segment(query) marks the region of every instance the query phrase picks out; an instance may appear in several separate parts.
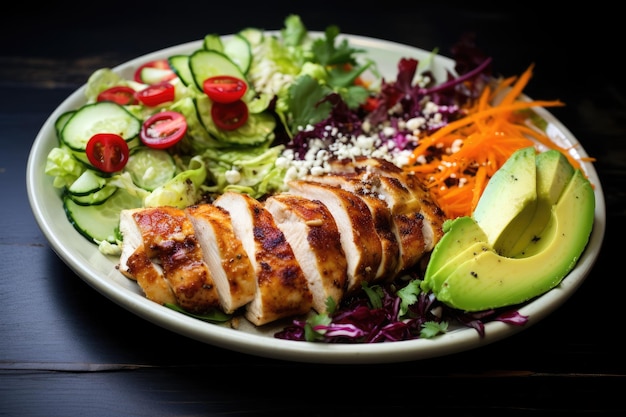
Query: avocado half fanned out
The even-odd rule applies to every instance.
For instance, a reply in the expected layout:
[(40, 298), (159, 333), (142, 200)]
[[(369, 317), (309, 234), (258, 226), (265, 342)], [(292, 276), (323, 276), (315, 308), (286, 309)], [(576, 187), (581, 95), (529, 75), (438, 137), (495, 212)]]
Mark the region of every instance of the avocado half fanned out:
[(421, 286), (424, 291), (431, 290), (440, 301), (452, 307), (467, 311), (479, 311), (522, 303), (540, 295), (557, 286), (574, 267), (587, 245), (594, 224), (595, 198), (593, 187), (582, 171), (574, 168), (558, 150), (550, 150), (538, 154), (532, 146), (516, 151), (490, 180), (473, 214), (447, 221), (444, 225), (444, 235), (433, 251)]

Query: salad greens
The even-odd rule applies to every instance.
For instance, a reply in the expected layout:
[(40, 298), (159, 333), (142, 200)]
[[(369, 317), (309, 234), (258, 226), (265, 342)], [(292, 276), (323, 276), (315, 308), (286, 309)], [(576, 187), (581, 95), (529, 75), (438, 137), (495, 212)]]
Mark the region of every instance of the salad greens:
[[(276, 163), (285, 146), (302, 127), (320, 122), (328, 117), (332, 109), (331, 103), (316, 104), (331, 93), (339, 94), (353, 110), (364, 103), (371, 92), (365, 86), (355, 85), (354, 81), (368, 69), (375, 68), (372, 60), (360, 65), (356, 55), (364, 52), (351, 47), (346, 40), (338, 41), (339, 29), (333, 25), (325, 30), (324, 37), (313, 39), (297, 15), (289, 15), (285, 21), (285, 27), (275, 36), (254, 28), (247, 28), (238, 33), (249, 43), (250, 63), (245, 75), (250, 87), (245, 97), (251, 117), (243, 127), (231, 132), (219, 131), (210, 119), (211, 103), (195, 82), (190, 82), (188, 72), (194, 55), (175, 57), (189, 63), (186, 68), (177, 67), (179, 77), (169, 80), (175, 87), (175, 100), (155, 106), (149, 106), (139, 103), (124, 105), (127, 111), (142, 122), (159, 111), (175, 111), (184, 115), (187, 123), (187, 131), (183, 140), (170, 149), (158, 151), (169, 153), (175, 162), (175, 176), (149, 190), (140, 187), (126, 169), (108, 176), (100, 174), (109, 186), (114, 186), (142, 199), (144, 206), (170, 205), (182, 207), (201, 201), (208, 195), (233, 190), (247, 193), (256, 198), (283, 189), (287, 166)], [(86, 170), (95, 169), (87, 163), (84, 155), (69, 147), (63, 140), (63, 127), (76, 111), (72, 111), (61, 116), (57, 122), (58, 145), (48, 155), (45, 173), (53, 177), (53, 185), (65, 192)], [(146, 86), (133, 79), (127, 79), (108, 68), (101, 68), (93, 73), (85, 87), (86, 104), (95, 103), (100, 92), (115, 86), (128, 86), (138, 91)], [(109, 242), (96, 242), (104, 253), (119, 255), (119, 244)], [(130, 142), (131, 157), (143, 144)], [(228, 43), (218, 38), (216, 43), (225, 50)]]

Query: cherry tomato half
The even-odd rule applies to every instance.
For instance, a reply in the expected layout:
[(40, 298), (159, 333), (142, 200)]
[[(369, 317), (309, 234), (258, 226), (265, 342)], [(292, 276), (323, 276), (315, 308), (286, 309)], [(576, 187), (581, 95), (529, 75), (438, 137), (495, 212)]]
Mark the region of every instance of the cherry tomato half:
[(163, 149), (171, 147), (183, 138), (187, 130), (187, 123), (185, 117), (180, 113), (173, 111), (164, 111), (155, 114), (143, 123), (140, 135), (142, 142), (147, 146), (158, 149)]
[(153, 83), (145, 79), (144, 74), (144, 68), (153, 68), (159, 70), (164, 70), (161, 74), (161, 79), (158, 81), (168, 81), (176, 77), (175, 72), (171, 68), (167, 59), (159, 59), (150, 61), (142, 65), (135, 71), (134, 75), (134, 79), (136, 82), (149, 84)]
[(129, 147), (125, 140), (119, 135), (111, 133), (99, 133), (91, 137), (86, 146), (86, 154), (90, 163), (96, 168), (103, 172), (110, 173), (117, 172), (123, 169), (128, 161), (129, 155)]
[(112, 101), (118, 104), (123, 105), (129, 105), (136, 104), (137, 100), (135, 97), (135, 91), (133, 88), (126, 86), (115, 86), (102, 91), (97, 97), (97, 101)]
[(231, 103), (224, 103), (214, 102), (211, 109), (212, 120), (218, 128), (225, 130), (234, 130), (246, 123), (249, 114), (247, 105), (243, 101), (239, 100)]
[(236, 77), (224, 75), (207, 78), (203, 83), (203, 90), (212, 101), (222, 103), (231, 103), (241, 99), (247, 90), (247, 85), (245, 81)]
[(166, 81), (149, 86), (135, 93), (135, 97), (143, 104), (147, 106), (153, 107), (166, 102), (175, 100), (175, 87), (170, 83)]

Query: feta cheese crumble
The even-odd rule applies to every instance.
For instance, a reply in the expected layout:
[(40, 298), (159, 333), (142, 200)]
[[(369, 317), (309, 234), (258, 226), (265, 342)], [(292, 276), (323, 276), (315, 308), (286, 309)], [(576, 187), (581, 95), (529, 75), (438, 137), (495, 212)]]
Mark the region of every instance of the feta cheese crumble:
[[(285, 183), (292, 180), (308, 175), (322, 175), (332, 171), (328, 160), (335, 159), (352, 159), (363, 156), (383, 159), (400, 167), (408, 165), (412, 160), (413, 149), (418, 145), (420, 135), (441, 125), (443, 120), (440, 111), (449, 111), (448, 106), (441, 106), (429, 101), (425, 101), (422, 115), (404, 120), (397, 115), (393, 126), (388, 120), (383, 126), (372, 127), (366, 119), (361, 126), (363, 133), (355, 136), (342, 134), (335, 126), (326, 126), (320, 130), (324, 133), (319, 138), (309, 139), (306, 154), (302, 156), (293, 149), (286, 148), (276, 162), (277, 166), (286, 170)], [(314, 132), (315, 126), (308, 125), (299, 129), (303, 132)], [(462, 141), (454, 144), (456, 151), (461, 147)], [(419, 163), (426, 163), (426, 159), (422, 158), (415, 161)]]

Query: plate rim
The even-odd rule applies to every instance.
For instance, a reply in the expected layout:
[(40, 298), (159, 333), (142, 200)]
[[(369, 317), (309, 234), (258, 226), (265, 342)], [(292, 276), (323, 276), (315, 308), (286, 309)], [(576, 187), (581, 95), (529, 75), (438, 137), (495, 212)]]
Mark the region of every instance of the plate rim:
[[(142, 295), (122, 287), (110, 278), (111, 272), (95, 271), (93, 265), (83, 261), (74, 253), (68, 237), (54, 233), (56, 227), (50, 213), (64, 214), (61, 203), (56, 209), (47, 207), (46, 196), (50, 196), (52, 185), (52, 178), (44, 173), (46, 156), (55, 141), (54, 122), (72, 103), (84, 101), (85, 83), (66, 98), (50, 115), (39, 130), (28, 156), (26, 177), (27, 195), (35, 220), (56, 255), (84, 281), (101, 294), (132, 313), (158, 326), (192, 339), (221, 348), (246, 354), (280, 360), (314, 363), (353, 364), (395, 363), (439, 357), (474, 349), (514, 335), (542, 320), (567, 301), (586, 279), (597, 259), (602, 246), (606, 225), (606, 208), (601, 183), (592, 162), (582, 162), (583, 167), (595, 188), (596, 203), (594, 224), (587, 247), (580, 257), (575, 267), (562, 281), (560, 285), (521, 307), (518, 312), (530, 316), (526, 326), (515, 326), (496, 321), (486, 323), (484, 338), (471, 328), (455, 330), (435, 338), (372, 344), (332, 344), (291, 341), (204, 322), (179, 313), (149, 300)], [(393, 63), (395, 67), (401, 55), (426, 56), (433, 53), (416, 47), (382, 39), (344, 33), (339, 36), (349, 40), (352, 46), (383, 50), (399, 54)], [(137, 57), (114, 67), (114, 71), (130, 77), (130, 72), (141, 62), (198, 48), (202, 41), (198, 40), (172, 46)], [(560, 121), (543, 107), (534, 110), (556, 127), (571, 144), (577, 144), (575, 150), (581, 158), (589, 156), (576, 138)], [(445, 66), (454, 63), (451, 59), (437, 54), (434, 58)], [(67, 221), (61, 229), (70, 229), (77, 234), (70, 238), (83, 239)], [(92, 252), (105, 258), (94, 244)], [(312, 36), (320, 36), (320, 32), (311, 32)], [(267, 35), (278, 31), (265, 31)], [(107, 259), (115, 264), (114, 257)]]

